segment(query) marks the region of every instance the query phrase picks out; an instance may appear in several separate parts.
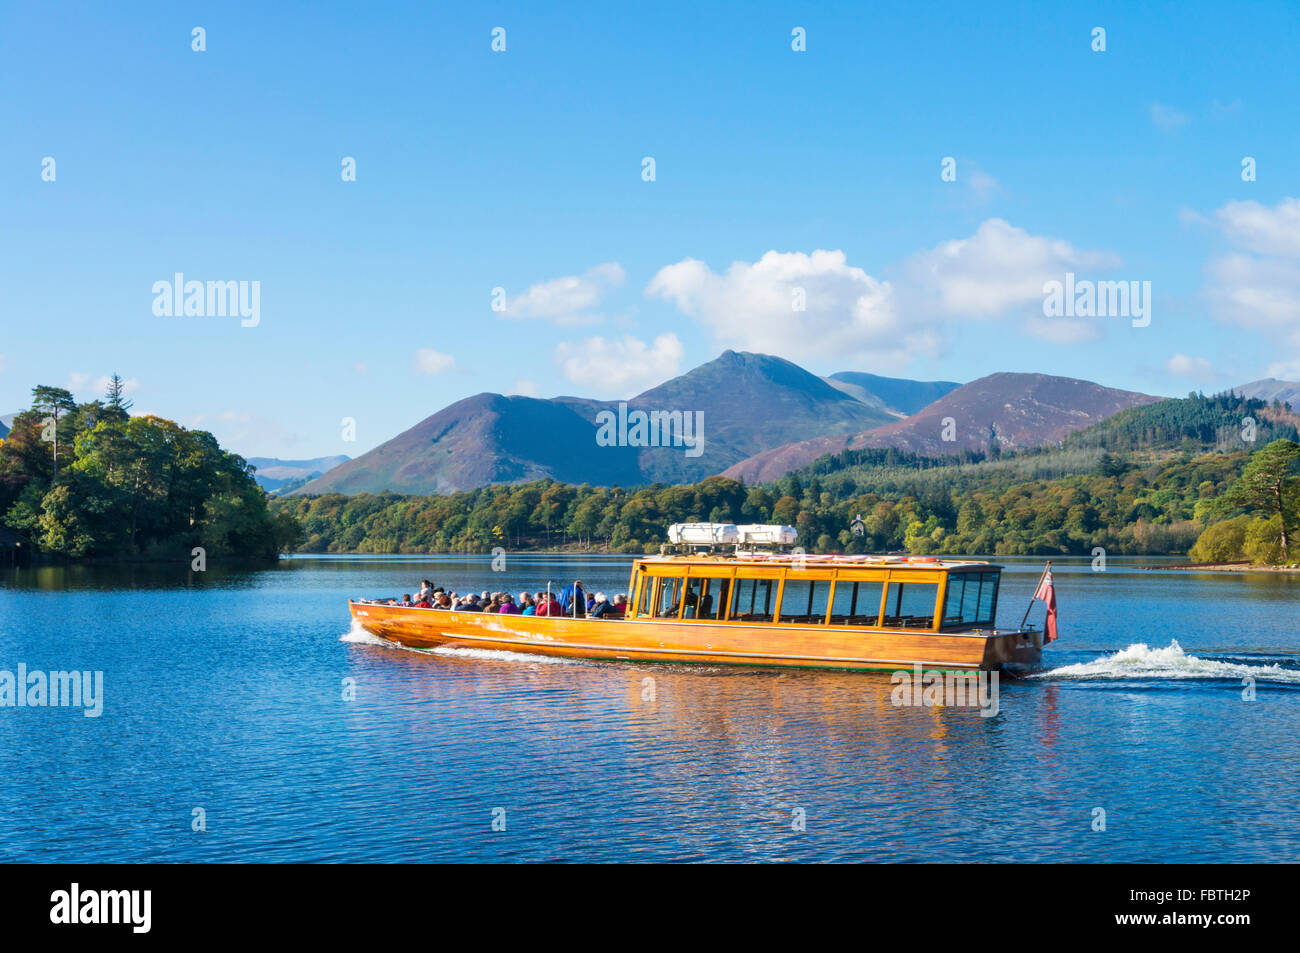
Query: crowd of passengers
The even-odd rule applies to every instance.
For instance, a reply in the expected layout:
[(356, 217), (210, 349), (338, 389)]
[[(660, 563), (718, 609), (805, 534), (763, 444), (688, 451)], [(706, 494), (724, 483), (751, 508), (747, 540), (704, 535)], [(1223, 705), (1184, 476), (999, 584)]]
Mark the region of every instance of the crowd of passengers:
[(588, 596), (579, 580), (556, 593), (545, 590), (534, 593), (521, 592), (516, 596), (507, 592), (489, 592), (460, 594), (432, 584), (428, 579), (422, 581), (420, 590), (414, 595), (404, 594), (401, 599), (386, 600), (383, 604), (426, 609), (545, 616), (622, 619), (627, 609), (627, 594), (618, 592), (611, 600), (603, 591)]

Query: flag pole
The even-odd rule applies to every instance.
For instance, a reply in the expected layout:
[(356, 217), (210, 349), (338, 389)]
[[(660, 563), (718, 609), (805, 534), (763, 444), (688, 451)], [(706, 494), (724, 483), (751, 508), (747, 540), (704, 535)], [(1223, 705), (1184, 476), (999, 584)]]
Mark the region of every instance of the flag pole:
[(1038, 592), (1043, 580), (1051, 569), (1051, 561), (1048, 560), (1034, 588), (1030, 601), (1019, 628), (1023, 629), (1037, 597)]

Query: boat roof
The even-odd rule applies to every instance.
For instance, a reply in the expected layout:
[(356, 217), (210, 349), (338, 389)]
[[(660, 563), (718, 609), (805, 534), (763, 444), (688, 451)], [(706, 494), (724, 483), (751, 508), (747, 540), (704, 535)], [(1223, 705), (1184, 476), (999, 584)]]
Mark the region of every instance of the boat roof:
[(641, 557), (640, 562), (647, 564), (696, 565), (770, 565), (776, 567), (815, 568), (876, 568), (941, 570), (964, 569), (1002, 569), (1000, 565), (981, 560), (960, 560), (937, 557), (910, 556), (903, 554), (864, 555), (824, 554), (797, 554), (786, 552), (759, 552), (740, 551), (733, 553), (670, 553)]

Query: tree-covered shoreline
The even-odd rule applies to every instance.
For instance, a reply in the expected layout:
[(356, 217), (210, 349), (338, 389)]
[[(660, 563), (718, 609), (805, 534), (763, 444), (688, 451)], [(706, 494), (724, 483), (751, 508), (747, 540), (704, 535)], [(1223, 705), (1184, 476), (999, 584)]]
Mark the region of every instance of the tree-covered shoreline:
[(206, 559), (268, 560), (299, 543), (299, 529), (289, 516), (271, 512), (244, 459), (221, 448), (211, 433), (188, 429), (158, 416), (132, 416), (120, 377), (112, 377), (104, 399), (78, 404), (66, 389), (41, 385), (33, 389), (32, 408), (15, 416), (10, 432), (0, 443), (0, 524), (22, 537), (36, 557), (57, 561), (108, 562), (190, 561), (198, 552)]
[(1006, 453), (991, 439), (989, 449), (930, 458), (891, 448), (845, 449), (770, 483), (750, 485), (716, 475), (693, 484), (619, 488), (541, 481), (493, 486), (445, 495), (335, 494), (267, 498), (244, 459), (221, 448), (213, 436), (155, 416), (134, 416), (115, 376), (104, 399), (78, 404), (65, 389), (36, 387), (31, 409), (18, 415), (0, 447), (0, 525), (18, 534), (45, 558), (85, 562), (174, 561), (202, 549), (205, 558), (271, 559), (284, 552), (382, 554), (580, 551), (636, 554), (658, 551), (672, 522), (776, 523), (794, 525), (807, 552), (826, 553), (905, 552), (918, 555), (987, 556), (1142, 555), (1188, 556), (1195, 562), (1300, 563), (1300, 445), (1291, 408), (1226, 395), (1170, 400), (1125, 411), (1052, 447)]
[[(1021, 477), (1023, 466), (1052, 467), (1052, 456), (962, 464), (940, 461), (867, 467), (845, 481), (791, 474), (771, 485), (749, 486), (719, 476), (686, 486), (654, 486), (632, 490), (567, 485), (550, 481), (492, 487), (444, 496), (332, 495), (276, 499), (271, 505), (278, 512), (289, 512), (305, 529), (301, 553), (487, 553), (498, 547), (510, 551), (654, 552), (665, 540), (665, 528), (674, 521), (773, 522), (794, 525), (809, 552), (906, 552), (922, 555), (1091, 555), (1098, 546), (1115, 555), (1185, 555), (1224, 509), (1219, 501), (1238, 481), (1251, 458), (1251, 453), (1173, 454), (1145, 461), (1098, 451), (1088, 470), (1050, 478)], [(1062, 466), (1079, 467), (1077, 454)]]

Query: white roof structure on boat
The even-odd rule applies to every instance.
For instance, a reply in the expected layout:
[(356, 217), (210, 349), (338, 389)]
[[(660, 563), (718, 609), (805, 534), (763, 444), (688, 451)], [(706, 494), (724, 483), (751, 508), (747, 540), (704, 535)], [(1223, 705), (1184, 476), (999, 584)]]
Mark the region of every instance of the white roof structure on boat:
[(667, 536), (672, 544), (701, 546), (793, 545), (797, 539), (797, 530), (792, 526), (769, 524), (739, 524), (698, 522), (673, 524), (668, 527)]

